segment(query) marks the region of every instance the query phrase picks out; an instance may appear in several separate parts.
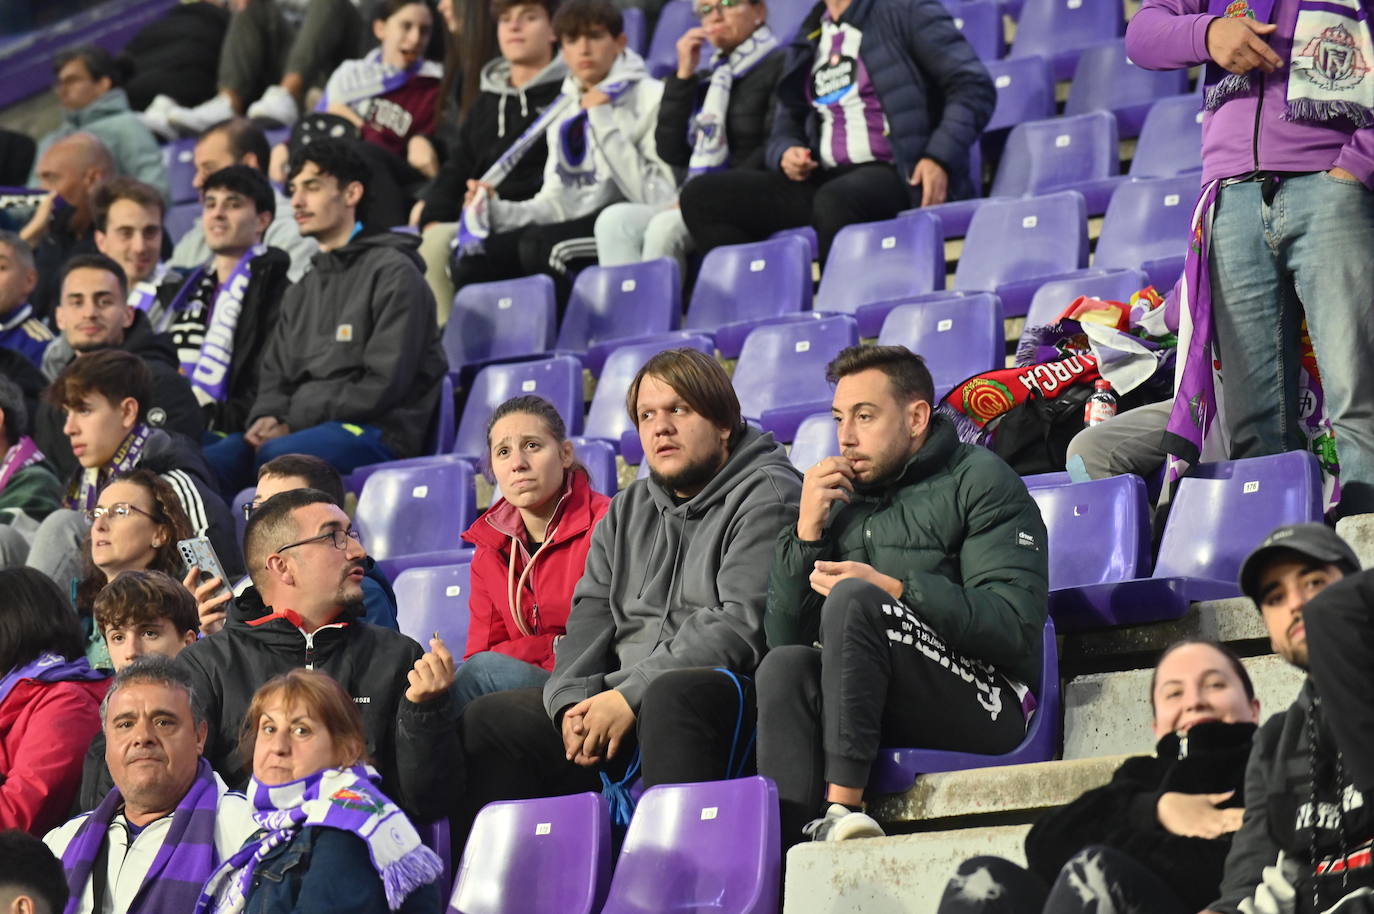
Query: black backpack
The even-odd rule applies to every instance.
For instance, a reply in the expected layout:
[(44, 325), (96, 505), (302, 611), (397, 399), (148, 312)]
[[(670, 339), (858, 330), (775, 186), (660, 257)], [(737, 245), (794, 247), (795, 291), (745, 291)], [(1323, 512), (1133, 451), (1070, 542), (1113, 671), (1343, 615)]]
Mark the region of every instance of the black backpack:
[(1028, 399), (1005, 413), (999, 421), (992, 444), (992, 450), (1001, 457), (1021, 476), (1062, 471), (1065, 466), (1068, 445), (1074, 436), (1085, 428), (1084, 415), (1085, 404), (1093, 392), (1093, 383), (1076, 383), (1056, 398), (1047, 398), (1038, 390), (1032, 390)]

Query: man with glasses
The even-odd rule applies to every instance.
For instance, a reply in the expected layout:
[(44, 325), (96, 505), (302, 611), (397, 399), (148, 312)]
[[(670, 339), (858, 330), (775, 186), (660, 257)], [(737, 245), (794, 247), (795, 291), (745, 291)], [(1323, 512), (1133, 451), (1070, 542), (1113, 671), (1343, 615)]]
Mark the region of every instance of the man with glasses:
[(450, 714), (449, 688), (454, 678), (454, 659), (440, 638), (431, 639), (429, 654), (407, 636), (361, 621), (366, 552), (347, 516), (329, 494), (313, 489), (299, 489), (274, 495), (251, 514), (245, 533), (245, 552), (253, 585), (236, 598), (224, 629), (184, 650), (178, 659), (191, 674), (210, 724), (204, 755), (231, 786), (241, 787), (247, 780), (236, 751), (243, 718), (256, 689), (273, 677), (302, 666), (329, 673), (350, 693), (362, 714), (368, 753), (382, 776), (382, 790), (415, 819), (428, 821), (447, 814), (456, 780), (446, 768), (460, 758)]

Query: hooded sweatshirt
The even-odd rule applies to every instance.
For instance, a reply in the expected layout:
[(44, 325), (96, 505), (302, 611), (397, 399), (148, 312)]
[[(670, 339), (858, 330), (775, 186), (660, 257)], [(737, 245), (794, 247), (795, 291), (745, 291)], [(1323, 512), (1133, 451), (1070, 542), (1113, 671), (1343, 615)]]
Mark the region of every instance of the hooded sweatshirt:
[[(611, 101), (584, 112), (579, 103), (583, 92), (577, 79), (570, 74), (563, 79), (561, 95), (571, 102), (566, 114), (549, 128), (545, 135), (548, 148), (542, 187), (534, 197), (521, 203), (497, 198), (491, 204), (492, 230), (505, 233), (531, 224), (556, 224), (588, 216), (611, 204), (624, 201), (654, 205), (668, 203), (676, 196), (676, 179), (668, 165), (656, 154), (655, 135), (663, 83), (650, 77), (641, 56), (628, 49), (617, 58), (608, 76), (596, 87), (604, 90), (622, 83), (631, 83)], [(565, 123), (585, 113), (587, 120), (585, 136), (586, 154), (593, 157), (592, 173), (565, 174), (557, 155)]]
[[(479, 92), (458, 130), (456, 143), (424, 197), (423, 223), (457, 221), (466, 191), (466, 181), (479, 179), (560, 93), (567, 70), (560, 56), (555, 55), (551, 63), (518, 89), (510, 84), (510, 63), (503, 57), (494, 58), (482, 67)], [(547, 149), (546, 141), (541, 138), (526, 151), (498, 188), (504, 200), (519, 201), (531, 198), (542, 186)]]
[(651, 681), (666, 671), (695, 667), (723, 667), (751, 675), (764, 654), (763, 614), (774, 541), (789, 517), (794, 518), (801, 491), (800, 476), (772, 435), (750, 427), (740, 436), (723, 467), (697, 495), (680, 504), (651, 478), (638, 480), (614, 499), (608, 512), (593, 532), (585, 572), (574, 593), (567, 633), (558, 646), (554, 671), (544, 690), (545, 709), (554, 720), (565, 707), (611, 688), (617, 689), (636, 712)]
[(154, 136), (131, 109), (125, 89), (115, 87), (83, 108), (73, 111), (64, 111), (61, 125), (40, 140), (29, 185), (33, 187), (41, 186), (38, 180), (37, 168), (44, 151), (59, 139), (77, 132), (91, 133), (103, 142), (110, 152), (118, 172), (152, 185), (167, 196), (169, 188), (166, 168), (160, 149)]
[(275, 417), (296, 432), (331, 421), (378, 427), (386, 445), (398, 459), (418, 455), (435, 409), (448, 362), (441, 346), (433, 295), (424, 279), (424, 264), (417, 253), (420, 238), (388, 232), (364, 232), (336, 250), (316, 254), (311, 271), (288, 290), (282, 300), (279, 319), (263, 350), (256, 398), (245, 425), (265, 416)]

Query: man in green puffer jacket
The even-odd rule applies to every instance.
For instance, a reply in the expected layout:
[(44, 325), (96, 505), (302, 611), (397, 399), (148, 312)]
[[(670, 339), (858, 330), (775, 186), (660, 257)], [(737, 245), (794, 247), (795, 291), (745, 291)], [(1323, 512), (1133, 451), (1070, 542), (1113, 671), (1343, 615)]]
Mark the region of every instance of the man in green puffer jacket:
[(832, 407), (842, 456), (825, 459), (806, 472), (797, 521), (782, 529), (775, 552), (764, 622), (770, 651), (758, 670), (758, 771), (777, 781), (785, 843), (882, 835), (880, 827), (862, 811), (862, 793), (880, 746), (891, 745), (994, 754), (1009, 752), (1023, 739), (1034, 699), (1027, 686), (1039, 679), (1048, 586), (1046, 531), (1038, 509), (1017, 474), (987, 449), (959, 442), (951, 424), (932, 413), (933, 383), (922, 359), (901, 346), (854, 346), (839, 353), (826, 372), (836, 391)]

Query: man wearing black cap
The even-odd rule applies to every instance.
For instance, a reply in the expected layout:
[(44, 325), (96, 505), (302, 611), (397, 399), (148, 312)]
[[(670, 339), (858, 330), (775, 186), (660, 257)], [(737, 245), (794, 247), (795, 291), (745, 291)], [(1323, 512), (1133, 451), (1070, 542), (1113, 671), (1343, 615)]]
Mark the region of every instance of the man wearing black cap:
[(1331, 529), (1318, 523), (1279, 527), (1242, 564), (1239, 586), (1259, 606), (1275, 652), (1309, 674), (1293, 706), (1270, 719), (1257, 735), (1246, 774), (1244, 821), (1232, 844), (1219, 899), (1209, 910), (1226, 914), (1316, 914), (1340, 907), (1341, 912), (1374, 911), (1374, 868), (1371, 864), (1371, 839), (1374, 835), (1374, 712), (1367, 707), (1374, 687), (1374, 572), (1362, 572), (1353, 550)]

